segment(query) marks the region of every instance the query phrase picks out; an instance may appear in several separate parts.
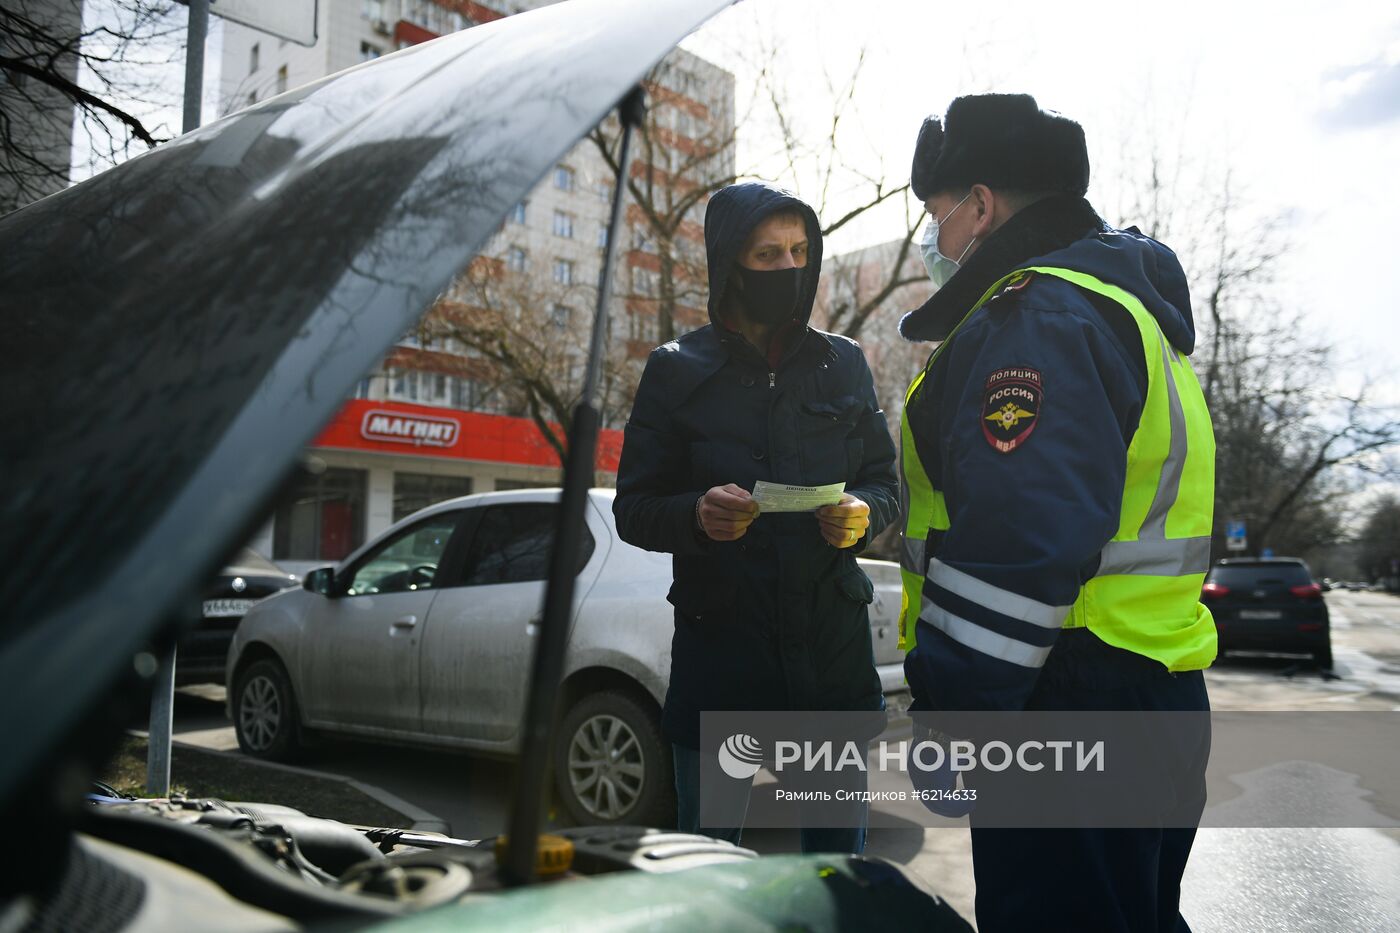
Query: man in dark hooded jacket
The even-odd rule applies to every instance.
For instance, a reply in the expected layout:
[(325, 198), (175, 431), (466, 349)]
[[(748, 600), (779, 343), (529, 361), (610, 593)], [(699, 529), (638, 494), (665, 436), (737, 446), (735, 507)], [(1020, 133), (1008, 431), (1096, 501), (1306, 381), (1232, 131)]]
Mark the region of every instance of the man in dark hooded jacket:
[(1101, 828), (1092, 799), (1081, 827), (1065, 812), (1044, 812), (1045, 829), (984, 827), (973, 809), (972, 842), (979, 930), (1185, 931), (1178, 908), (1180, 882), (1203, 806), (1208, 702), (1202, 671), (1216, 656), (1216, 628), (1198, 598), (1210, 558), (1214, 449), (1209, 413), (1188, 359), (1195, 338), (1185, 274), (1171, 250), (1134, 229), (1110, 229), (1085, 199), (1090, 165), (1080, 125), (1039, 107), (1029, 95), (979, 95), (953, 100), (944, 120), (926, 120), (916, 147), (911, 187), (931, 215), (923, 253), (936, 293), (900, 323), (905, 338), (941, 342), (907, 394), (902, 435), (905, 606), (900, 626), (916, 728), (927, 711), (1140, 711), (1134, 722), (1161, 722), (1153, 713), (1192, 714), (1183, 733), (1161, 731), (1152, 749), (1164, 767), (1129, 789), (1135, 806), (1118, 828)]
[[(699, 716), (703, 710), (881, 710), (884, 701), (873, 657), (867, 610), (874, 589), (854, 558), (897, 514), (894, 449), (862, 350), (853, 340), (809, 327), (821, 264), (822, 238), (815, 211), (792, 194), (765, 183), (743, 183), (717, 191), (705, 213), (710, 324), (655, 349), (647, 362), (625, 432), (614, 509), (619, 535), (634, 546), (674, 554), (670, 600), (675, 608), (671, 674), (662, 727), (674, 746), (679, 827), (692, 832), (699, 828)], [(846, 484), (843, 501), (816, 512), (760, 515), (750, 495), (757, 480), (799, 485)], [(803, 829), (803, 850), (861, 851), (865, 829)], [(738, 841), (739, 827), (705, 830)]]

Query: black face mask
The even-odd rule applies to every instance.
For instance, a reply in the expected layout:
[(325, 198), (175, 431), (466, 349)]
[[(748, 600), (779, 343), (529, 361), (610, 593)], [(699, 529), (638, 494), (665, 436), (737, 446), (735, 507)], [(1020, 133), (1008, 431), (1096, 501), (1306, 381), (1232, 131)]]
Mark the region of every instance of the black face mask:
[(745, 316), (755, 323), (767, 326), (776, 326), (793, 318), (801, 292), (803, 268), (793, 268), (774, 270), (755, 270), (736, 265), (735, 272), (739, 284), (738, 294)]

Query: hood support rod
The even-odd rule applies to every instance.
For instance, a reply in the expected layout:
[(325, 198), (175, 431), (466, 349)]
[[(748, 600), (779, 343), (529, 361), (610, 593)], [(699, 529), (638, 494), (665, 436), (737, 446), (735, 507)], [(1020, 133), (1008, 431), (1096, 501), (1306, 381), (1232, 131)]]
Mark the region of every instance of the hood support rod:
[[(617, 176), (582, 394), (573, 414), (569, 432), (557, 532), (550, 555), (542, 621), (536, 641), (522, 729), (522, 745), (501, 873), (507, 884), (527, 884), (535, 879), (539, 833), (546, 796), (555, 716), (573, 610), (577, 557), (581, 550), (589, 489), (594, 485), (596, 448), (601, 417), (598, 398), (615, 264), (623, 234), (623, 210), (629, 173), (633, 132), (645, 119), (645, 96), (639, 85), (618, 104), (622, 130)], [(517, 840), (530, 840), (528, 845), (512, 844)]]

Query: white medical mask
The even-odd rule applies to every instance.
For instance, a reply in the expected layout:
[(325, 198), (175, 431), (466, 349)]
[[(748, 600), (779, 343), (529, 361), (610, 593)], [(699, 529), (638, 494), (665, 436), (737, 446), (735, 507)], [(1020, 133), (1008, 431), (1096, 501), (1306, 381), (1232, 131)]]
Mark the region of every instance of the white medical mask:
[[(935, 215), (931, 215), (920, 246), (924, 264), (935, 290), (941, 288), (959, 269), (961, 262), (976, 240), (975, 236), (956, 260), (943, 255), (939, 250), (938, 243), (940, 223)], [(944, 218), (945, 223), (962, 205), (971, 195), (970, 191)]]

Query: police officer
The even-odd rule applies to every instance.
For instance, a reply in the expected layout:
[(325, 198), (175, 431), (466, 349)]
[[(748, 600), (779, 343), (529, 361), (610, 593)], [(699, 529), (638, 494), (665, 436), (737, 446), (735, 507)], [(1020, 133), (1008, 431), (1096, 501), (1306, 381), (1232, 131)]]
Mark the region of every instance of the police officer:
[[(1024, 95), (979, 95), (954, 99), (943, 121), (930, 117), (919, 131), (911, 187), (930, 215), (922, 253), (936, 292), (926, 304), (902, 318), (900, 330), (907, 339), (940, 342), (908, 391), (902, 429), (904, 607), (900, 630), (915, 710), (1207, 710), (1203, 673), (1217, 652), (1213, 621), (1198, 599), (1208, 562), (1212, 518), (1214, 441), (1204, 398), (1187, 359), (1196, 340), (1185, 275), (1172, 250), (1135, 230), (1110, 229), (1085, 199), (1090, 166), (1082, 128)], [(1196, 825), (1148, 829), (980, 829), (974, 810), (972, 837), (978, 924), (983, 933), (1031, 930), (1186, 930), (1178, 909), (1179, 887)]]

